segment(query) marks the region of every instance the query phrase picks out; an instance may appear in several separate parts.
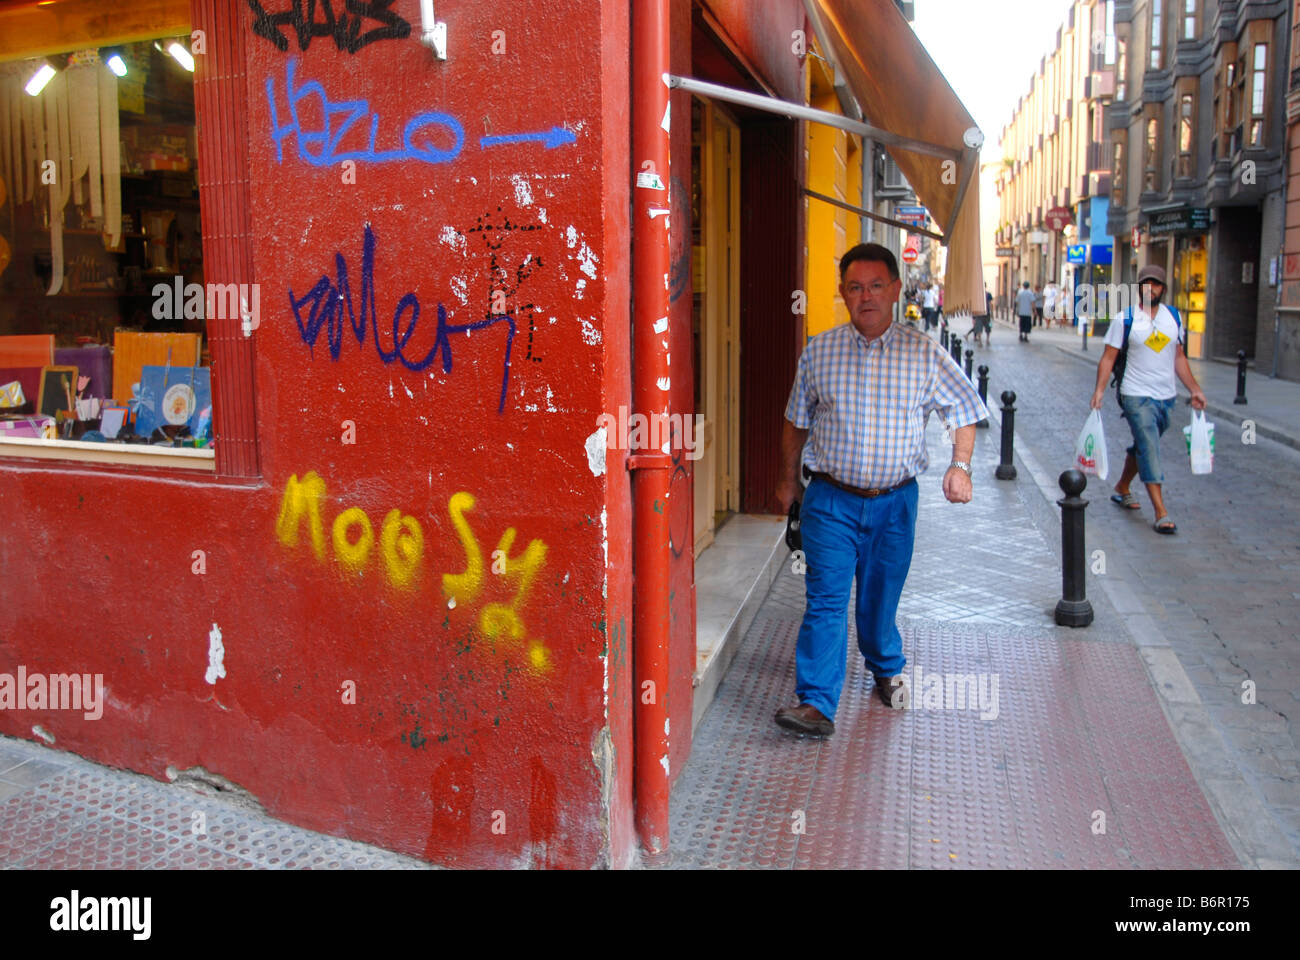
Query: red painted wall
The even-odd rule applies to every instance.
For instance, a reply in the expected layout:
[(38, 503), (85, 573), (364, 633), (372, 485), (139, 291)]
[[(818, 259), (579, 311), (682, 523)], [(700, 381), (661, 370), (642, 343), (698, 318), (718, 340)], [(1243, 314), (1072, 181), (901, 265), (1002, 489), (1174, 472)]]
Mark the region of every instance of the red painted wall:
[[(30, 738), (37, 723), (62, 749), (162, 778), (167, 767), (203, 767), (249, 789), (276, 817), (452, 865), (621, 866), (631, 857), (630, 520), (627, 473), (594, 470), (586, 446), (600, 412), (628, 398), (627, 18), (624, 5), (572, 0), (561, 11), (522, 1), (436, 5), (449, 27), (450, 60), (440, 64), (420, 45), (418, 0), (397, 0), (392, 9), (413, 26), (411, 37), (350, 44), (278, 25), (284, 48), (257, 34), (247, 4), (239, 3), (241, 28), (248, 30), (249, 174), (262, 321), (253, 335), (262, 481), (233, 483), (133, 470), (6, 460), (0, 463), (0, 671), (104, 673), (108, 704), (98, 721), (65, 711), (0, 711), (0, 733)], [(213, 624), (220, 629), (225, 675), (208, 682)], [(349, 292), (356, 321), (333, 310)], [(554, 145), (514, 137), (553, 131)]]

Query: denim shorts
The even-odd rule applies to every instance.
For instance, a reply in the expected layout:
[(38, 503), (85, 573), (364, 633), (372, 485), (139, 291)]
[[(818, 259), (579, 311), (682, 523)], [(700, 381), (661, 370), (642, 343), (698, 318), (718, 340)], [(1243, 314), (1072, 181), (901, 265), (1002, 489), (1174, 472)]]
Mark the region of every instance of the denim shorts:
[(1159, 439), (1168, 428), (1176, 398), (1161, 400), (1148, 397), (1119, 395), (1124, 414), (1129, 423), (1134, 439), (1134, 445), (1128, 448), (1126, 452), (1136, 457), (1140, 478), (1144, 483), (1163, 484), (1164, 480), (1159, 449)]

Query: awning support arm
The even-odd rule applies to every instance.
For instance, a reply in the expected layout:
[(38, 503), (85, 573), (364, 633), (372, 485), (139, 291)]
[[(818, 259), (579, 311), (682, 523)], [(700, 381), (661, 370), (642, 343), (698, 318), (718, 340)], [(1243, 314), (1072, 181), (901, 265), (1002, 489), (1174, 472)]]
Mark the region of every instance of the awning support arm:
[(977, 169), (979, 153), (978, 149), (968, 148), (962, 160), (962, 164), (958, 179), (958, 189), (950, 221), (943, 226), (945, 235), (951, 237), (954, 231), (957, 218), (961, 211), (965, 194)]
[(863, 208), (855, 206), (804, 187), (803, 194), (846, 210), (852, 213), (889, 225), (901, 228), (908, 232), (926, 236), (946, 244), (946, 240), (943, 235), (891, 218), (876, 214)]
[(905, 137), (838, 114), (788, 102), (780, 99), (694, 79), (669, 74), (668, 80), (669, 86), (714, 99), (749, 107), (767, 112), (823, 124), (871, 138), (882, 144), (961, 163), (968, 162), (963, 151)]

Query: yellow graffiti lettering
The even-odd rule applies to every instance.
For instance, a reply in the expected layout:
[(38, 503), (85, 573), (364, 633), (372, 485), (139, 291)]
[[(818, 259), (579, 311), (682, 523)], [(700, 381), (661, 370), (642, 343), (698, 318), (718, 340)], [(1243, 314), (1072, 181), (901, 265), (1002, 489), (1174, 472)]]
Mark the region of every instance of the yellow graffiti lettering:
[(482, 551), (464, 515), (467, 511), (474, 510), (476, 501), (472, 494), (462, 491), (451, 496), (448, 506), (448, 513), (466, 555), (466, 570), (459, 574), (444, 574), (442, 580), (443, 592), (448, 599), (454, 598), (461, 603), (472, 602), (481, 591), (483, 578), (483, 558)]
[(390, 584), (400, 588), (409, 588), (415, 583), (423, 555), (424, 541), (423, 530), (415, 518), (393, 509), (385, 516), (380, 535), (381, 552)]
[(547, 545), (539, 540), (531, 540), (521, 556), (511, 558), (509, 554), (517, 535), (515, 528), (508, 528), (503, 534), (494, 553), (503, 558), (503, 578), (517, 583), (514, 596), (508, 604), (488, 603), (480, 614), (479, 626), (488, 637), (506, 636), (516, 641), (525, 636), (525, 627), (517, 612), (525, 603), (534, 578), (544, 564), (547, 551)]
[(312, 550), (317, 560), (324, 560), (325, 546), (323, 527), (320, 515), (320, 505), (326, 494), (325, 483), (315, 471), (310, 471), (299, 481), (297, 475), (292, 475), (287, 482), (276, 524), (276, 534), (281, 543), (288, 547), (298, 547), (301, 523), (304, 516), (308, 519)]
[[(348, 572), (359, 572), (367, 563), (374, 540), (374, 534), (371, 522), (363, 510), (354, 507), (337, 514), (332, 526), (332, 539), (334, 552), (340, 563)], [(361, 533), (356, 542), (349, 542), (348, 533), (352, 526), (360, 526)]]

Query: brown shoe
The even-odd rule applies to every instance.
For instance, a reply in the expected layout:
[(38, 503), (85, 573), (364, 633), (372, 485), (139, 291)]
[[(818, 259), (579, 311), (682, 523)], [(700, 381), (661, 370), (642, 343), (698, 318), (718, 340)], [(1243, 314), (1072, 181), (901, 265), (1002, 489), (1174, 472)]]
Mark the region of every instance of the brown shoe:
[(910, 706), (910, 690), (906, 681), (902, 674), (891, 678), (887, 677), (875, 676), (875, 689), (879, 698), (884, 704), (892, 709), (905, 710)]
[(802, 704), (796, 707), (789, 707), (778, 710), (775, 715), (775, 722), (783, 728), (802, 734), (820, 736), (828, 736), (834, 733), (834, 724), (811, 704)]

